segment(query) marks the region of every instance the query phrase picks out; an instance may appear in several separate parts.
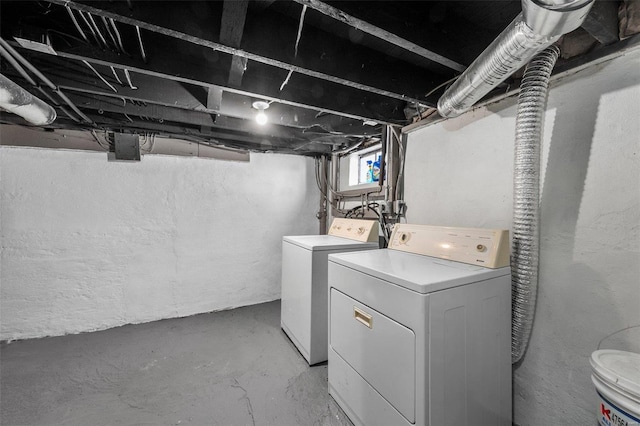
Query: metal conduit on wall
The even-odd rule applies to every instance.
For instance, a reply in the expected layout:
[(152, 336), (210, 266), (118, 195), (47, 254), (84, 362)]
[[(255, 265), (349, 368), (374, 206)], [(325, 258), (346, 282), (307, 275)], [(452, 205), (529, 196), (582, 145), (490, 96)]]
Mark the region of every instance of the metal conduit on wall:
[[(557, 47), (551, 47), (535, 59), (528, 68), (522, 83), (517, 120), (514, 179), (514, 218), (512, 246), (512, 362), (517, 363), (524, 356), (533, 324), (537, 291), (539, 236), (538, 225), (539, 203), (539, 147), (542, 135), (542, 116), (546, 107), (548, 80), (559, 53)], [(550, 46), (563, 35), (579, 27), (586, 17), (594, 0), (522, 0), (523, 11), (469, 67), (443, 95), (438, 102), (438, 111), (442, 117), (454, 117), (466, 111), (491, 90), (496, 87), (540, 52)]]

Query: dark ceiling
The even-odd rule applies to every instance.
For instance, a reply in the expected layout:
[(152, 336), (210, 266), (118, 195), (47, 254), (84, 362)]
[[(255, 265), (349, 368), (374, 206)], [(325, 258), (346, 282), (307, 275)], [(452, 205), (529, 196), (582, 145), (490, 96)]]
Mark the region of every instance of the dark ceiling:
[[(448, 82), (460, 74), (521, 11), (520, 1), (341, 1), (293, 0), (159, 1), (114, 0), (110, 1), (0, 1), (2, 38), (53, 84), (46, 85), (30, 71), (37, 89), (3, 57), (1, 73), (56, 107), (58, 118), (49, 128), (69, 128), (172, 135), (202, 143), (264, 151), (276, 151), (313, 155), (343, 148), (364, 139), (379, 136), (383, 125), (403, 125), (435, 104)], [(574, 39), (572, 54), (577, 56), (617, 42), (617, 2), (597, 2), (583, 27), (568, 36)], [(251, 106), (255, 100), (267, 100), (269, 123), (261, 127), (254, 119), (258, 111)], [(26, 124), (20, 117), (2, 112), (0, 122)], [(26, 49), (23, 39), (34, 42)]]

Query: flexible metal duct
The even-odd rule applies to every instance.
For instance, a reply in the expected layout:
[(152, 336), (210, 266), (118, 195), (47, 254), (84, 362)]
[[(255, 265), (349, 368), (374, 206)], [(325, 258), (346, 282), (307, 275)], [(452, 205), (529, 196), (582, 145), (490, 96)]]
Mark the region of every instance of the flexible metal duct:
[(542, 123), (546, 102), (549, 77), (560, 52), (558, 47), (554, 45), (548, 48), (534, 58), (526, 68), (520, 89), (516, 122), (516, 139), (515, 143), (512, 250), (511, 256), (512, 292), (512, 363), (518, 362), (525, 353), (533, 324), (537, 291), (538, 275), (539, 233), (538, 228), (539, 214), (540, 147), (542, 136)]
[(22, 117), (27, 121), (35, 125), (47, 125), (52, 123), (56, 118), (56, 112), (54, 108), (40, 99), (30, 93), (0, 73), (0, 107), (6, 110)]
[[(512, 245), (512, 363), (518, 362), (524, 355), (532, 329), (537, 289), (539, 235), (538, 230), (539, 190), (539, 146), (541, 137), (542, 115), (544, 111), (549, 76), (560, 51), (553, 46), (534, 60), (527, 70), (522, 84), (517, 119), (514, 194), (514, 227)], [(444, 117), (454, 117), (464, 112), (540, 52), (551, 45), (563, 35), (581, 26), (593, 3), (593, 0), (522, 0), (523, 11), (465, 71), (438, 101), (438, 113)]]
[(522, 67), (534, 56), (556, 41), (563, 35), (579, 27), (592, 6), (593, 0), (522, 0), (523, 11), (465, 71), (438, 101), (438, 111), (442, 117), (454, 117), (466, 111), (491, 90), (508, 78), (511, 74)]

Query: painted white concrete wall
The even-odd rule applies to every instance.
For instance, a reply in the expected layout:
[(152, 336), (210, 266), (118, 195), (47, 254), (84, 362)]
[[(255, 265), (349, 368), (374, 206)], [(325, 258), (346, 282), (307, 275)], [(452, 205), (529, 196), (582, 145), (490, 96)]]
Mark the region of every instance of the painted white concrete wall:
[(250, 162), (229, 162), (220, 160), (146, 155), (140, 163), (107, 162), (106, 153), (9, 147), (0, 147), (1, 188), (0, 340), (76, 333), (172, 317), (178, 317), (268, 301), (280, 298), (281, 240), (283, 235), (314, 234), (318, 232), (316, 213), (319, 200), (312, 159), (294, 156), (253, 154)]
[[(595, 424), (596, 396), (590, 380), (590, 354), (599, 347), (640, 352), (640, 328), (630, 329), (608, 338), (612, 333), (640, 323), (640, 72), (640, 49), (553, 83), (550, 93), (544, 129), (541, 202), (541, 250), (538, 304), (530, 347), (522, 363), (514, 371), (514, 422), (520, 425), (563, 424), (581, 425)], [(460, 117), (423, 128), (409, 134), (406, 167), (407, 222), (412, 223), (510, 229), (512, 222), (513, 145), (515, 130), (516, 99), (511, 98), (467, 113)]]

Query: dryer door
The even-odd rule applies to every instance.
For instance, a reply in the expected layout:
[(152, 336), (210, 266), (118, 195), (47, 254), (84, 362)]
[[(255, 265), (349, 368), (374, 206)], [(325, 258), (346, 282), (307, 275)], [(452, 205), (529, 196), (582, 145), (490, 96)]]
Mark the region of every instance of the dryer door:
[(412, 330), (349, 297), (332, 287), (330, 295), (330, 346), (341, 357), (383, 397), (411, 423), (415, 423), (415, 336)]

